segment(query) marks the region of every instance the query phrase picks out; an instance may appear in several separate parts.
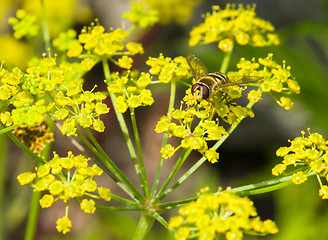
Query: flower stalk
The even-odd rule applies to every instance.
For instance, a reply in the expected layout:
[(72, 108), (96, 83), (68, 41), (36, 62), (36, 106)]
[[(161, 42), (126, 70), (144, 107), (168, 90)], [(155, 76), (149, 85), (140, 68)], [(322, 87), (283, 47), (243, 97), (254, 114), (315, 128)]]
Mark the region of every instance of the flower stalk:
[(132, 239), (135, 240), (146, 240), (152, 227), (154, 223), (155, 219), (155, 218), (150, 215), (146, 214), (147, 213), (142, 213), (141, 217), (137, 226), (137, 228)]
[(41, 192), (33, 192), (32, 194), (30, 206), (30, 209), (27, 221), (26, 230), (24, 237), (24, 240), (31, 240), (35, 239), (35, 234), (37, 227), (37, 223), (38, 221), (40, 208), (39, 201), (41, 197)]
[(49, 51), (49, 57), (51, 57), (52, 49), (51, 43), (49, 30), (48, 23), (48, 19), (46, 13), (45, 1), (43, 0), (40, 1), (41, 5), (42, 21), (42, 28), (43, 38), (45, 45), (46, 50)]
[[(164, 159), (161, 155), (158, 162), (158, 165), (151, 193), (152, 196), (154, 196), (156, 192), (159, 182), (163, 165), (164, 161)], [(170, 90), (170, 96), (168, 110), (167, 112), (170, 113), (168, 114), (172, 113), (174, 105), (176, 94), (176, 81), (171, 81)], [(167, 144), (169, 136), (167, 135), (169, 134), (164, 134), (163, 137), (162, 144), (162, 148)]]

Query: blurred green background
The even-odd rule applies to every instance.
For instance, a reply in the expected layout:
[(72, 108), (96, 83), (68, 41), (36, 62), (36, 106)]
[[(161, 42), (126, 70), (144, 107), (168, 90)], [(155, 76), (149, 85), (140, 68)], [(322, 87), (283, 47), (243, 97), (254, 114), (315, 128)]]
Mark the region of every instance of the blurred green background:
[[(288, 145), (288, 140), (300, 135), (301, 131), (310, 127), (312, 132), (319, 132), (327, 139), (328, 133), (328, 1), (323, 0), (306, 1), (302, 0), (222, 1), (198, 0), (176, 1), (177, 9), (165, 8), (171, 1), (139, 0), (144, 4), (161, 7), (162, 22), (148, 31), (138, 32), (133, 36), (134, 40), (142, 42), (146, 53), (135, 61), (135, 68), (146, 69), (144, 61), (150, 56), (157, 56), (161, 52), (165, 56), (174, 57), (191, 52), (200, 58), (207, 66), (210, 71), (218, 71), (223, 55), (215, 44), (190, 48), (188, 44), (189, 31), (203, 21), (202, 14), (211, 10), (211, 5), (215, 4), (224, 7), (226, 3), (257, 4), (256, 11), (259, 17), (272, 22), (281, 40), (281, 45), (273, 47), (255, 48), (244, 46), (235, 46), (229, 70), (235, 70), (235, 65), (242, 56), (247, 59), (265, 57), (271, 52), (278, 63), (286, 59), (286, 64), (292, 67), (292, 73), (301, 86), (301, 94), (294, 96), (295, 104), (292, 110), (286, 111), (277, 106), (269, 96), (264, 96), (263, 101), (254, 107), (255, 118), (245, 120), (219, 150), (220, 154), (220, 162), (214, 165), (207, 164), (188, 182), (181, 186), (172, 198), (192, 197), (200, 188), (209, 185), (214, 192), (218, 186), (230, 186), (234, 187), (273, 178), (271, 168), (281, 160), (274, 156), (276, 149), (281, 146)], [(270, 218), (276, 221), (280, 230), (279, 234), (262, 238), (269, 239), (289, 240), (328, 239), (328, 204), (318, 196), (319, 186), (314, 178), (299, 186), (291, 186), (273, 193), (251, 197), (262, 219)], [(19, 186), (16, 177), (19, 173), (33, 169), (33, 160), (26, 157), (2, 135), (1, 139), (1, 166), (0, 227), (2, 239), (23, 239), (32, 188)], [(140, 214), (120, 213), (115, 212), (109, 214), (100, 212), (90, 216), (83, 213), (73, 204), (70, 209), (70, 214), (73, 224), (72, 232), (66, 236), (57, 233), (55, 227), (56, 218), (63, 216), (63, 206), (59, 204), (52, 209), (41, 210), (36, 239), (94, 239), (131, 239)], [(72, 28), (79, 30), (97, 17), (106, 28), (121, 26), (121, 14), (129, 9), (129, 4), (138, 1), (118, 0), (60, 0), (48, 2), (52, 37), (56, 37), (59, 32)], [(0, 61), (4, 60), (7, 66), (18, 66), (24, 71), (28, 60), (34, 55), (26, 41), (11, 38), (12, 31), (7, 22), (8, 18), (15, 15), (17, 8), (23, 8), (33, 14), (40, 15), (38, 0), (0, 0)], [(157, 159), (159, 147), (154, 129), (156, 122), (165, 112), (168, 93), (166, 88), (154, 87), (156, 103), (150, 108), (139, 111), (137, 117), (145, 123), (139, 127), (146, 147), (145, 152), (149, 159)], [(102, 140), (107, 152), (115, 154), (117, 147), (121, 146), (123, 139), (116, 130), (110, 130)], [(155, 224), (149, 239), (172, 239), (160, 224)], [(103, 79), (100, 67), (96, 66), (94, 70), (86, 76), (87, 81), (98, 81), (100, 85)], [(41, 37), (33, 42), (40, 55), (44, 51)], [(124, 153), (120, 153), (115, 156), (122, 162), (122, 168), (128, 168)], [(53, 149), (64, 152), (68, 150), (66, 144), (55, 144)], [(109, 116), (109, 129), (117, 127), (114, 116)], [(149, 161), (148, 170), (153, 173), (157, 163)], [(186, 87), (181, 86), (177, 95), (182, 97)], [(167, 219), (178, 212), (174, 210), (163, 216)], [(106, 186), (108, 179), (101, 179)], [(243, 239), (259, 239), (257, 236)]]

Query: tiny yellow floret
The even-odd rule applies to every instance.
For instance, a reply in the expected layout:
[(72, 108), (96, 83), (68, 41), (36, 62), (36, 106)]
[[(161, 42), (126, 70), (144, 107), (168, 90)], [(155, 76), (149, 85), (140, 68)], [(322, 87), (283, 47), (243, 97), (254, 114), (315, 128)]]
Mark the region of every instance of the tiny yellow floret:
[(56, 223), (57, 223), (56, 229), (57, 227), (58, 232), (62, 232), (63, 234), (67, 234), (65, 233), (70, 232), (70, 228), (72, 227), (72, 223), (70, 219), (67, 217), (62, 217), (64, 218), (59, 218)]
[(25, 185), (30, 183), (31, 182), (36, 178), (36, 174), (34, 173), (28, 172), (24, 172), (26, 173), (23, 173), (17, 176), (17, 179), (21, 185)]

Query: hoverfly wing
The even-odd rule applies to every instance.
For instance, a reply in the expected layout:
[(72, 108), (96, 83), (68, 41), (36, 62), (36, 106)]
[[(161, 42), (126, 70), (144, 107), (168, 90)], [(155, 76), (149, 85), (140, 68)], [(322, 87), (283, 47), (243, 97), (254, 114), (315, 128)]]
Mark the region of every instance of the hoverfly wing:
[(201, 78), (201, 77), (206, 75), (208, 72), (207, 68), (206, 67), (202, 61), (193, 55), (189, 53), (186, 55), (186, 59), (188, 63), (188, 64), (192, 71), (196, 81)]
[(260, 76), (242, 76), (242, 78), (238, 81), (242, 82), (239, 84), (244, 84), (248, 83), (257, 82), (261, 80), (262, 79), (264, 78)]
[(230, 81), (218, 87), (221, 88), (231, 86), (237, 85), (241, 85), (249, 83), (257, 82), (264, 78), (263, 77), (257, 76), (242, 76), (238, 77), (231, 77), (228, 79), (237, 79), (234, 81)]

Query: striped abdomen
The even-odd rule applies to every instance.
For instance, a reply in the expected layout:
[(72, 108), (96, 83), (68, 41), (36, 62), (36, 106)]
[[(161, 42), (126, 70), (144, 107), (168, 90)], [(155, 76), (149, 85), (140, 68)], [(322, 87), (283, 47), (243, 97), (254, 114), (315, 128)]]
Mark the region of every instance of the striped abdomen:
[[(199, 80), (199, 82), (209, 83), (209, 86), (215, 90), (219, 88), (225, 84), (227, 84), (229, 82), (228, 78), (224, 73), (216, 72), (214, 73), (210, 73), (206, 75)], [(214, 86), (211, 86), (210, 81), (214, 82), (216, 83), (212, 84)]]

